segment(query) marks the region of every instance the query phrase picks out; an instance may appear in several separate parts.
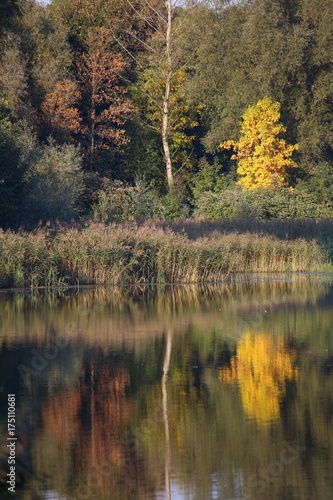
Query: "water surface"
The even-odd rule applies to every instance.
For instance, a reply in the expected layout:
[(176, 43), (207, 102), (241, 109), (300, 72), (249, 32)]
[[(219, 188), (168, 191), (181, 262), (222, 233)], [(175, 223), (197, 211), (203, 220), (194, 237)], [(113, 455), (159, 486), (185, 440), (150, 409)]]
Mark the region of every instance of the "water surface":
[(181, 286), (159, 288), (95, 289), (48, 294), (2, 293), (0, 297), (0, 352), (1, 498), (6, 498), (7, 394), (16, 393), (17, 473), (17, 498), (28, 499), (176, 500), (241, 499), (330, 499), (333, 490), (333, 282), (327, 277), (298, 277), (209, 287)]

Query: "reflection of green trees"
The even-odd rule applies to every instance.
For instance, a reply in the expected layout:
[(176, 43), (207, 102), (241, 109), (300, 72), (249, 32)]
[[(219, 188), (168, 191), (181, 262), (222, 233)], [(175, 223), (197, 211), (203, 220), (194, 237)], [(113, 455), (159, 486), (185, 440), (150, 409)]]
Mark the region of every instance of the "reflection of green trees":
[(332, 312), (330, 325), (314, 329), (312, 338), (308, 338), (299, 353), (299, 371), (300, 375), (296, 393), (291, 394), (288, 403), (284, 409), (284, 417), (288, 424), (288, 434), (298, 440), (303, 440), (306, 450), (303, 461), (303, 466), (306, 471), (311, 472), (311, 477), (305, 484), (301, 482), (300, 474), (293, 478), (297, 484), (304, 497), (309, 496), (313, 498), (327, 498), (331, 495), (332, 487), (332, 477), (328, 474), (323, 474), (323, 470), (333, 459), (333, 348), (332, 325)]
[[(240, 392), (233, 386), (219, 382), (217, 369), (203, 366), (203, 376), (198, 388), (193, 382), (193, 367), (190, 362), (195, 358), (195, 353), (181, 351), (187, 362), (187, 368), (172, 365), (169, 387), (169, 413), (172, 459), (172, 469), (181, 484), (198, 499), (213, 497), (211, 479), (215, 473), (220, 478), (221, 498), (234, 498), (239, 492), (237, 470), (242, 476), (245, 486), (250, 485), (247, 490), (252, 494), (251, 498), (267, 498), (268, 493), (275, 498), (281, 498), (284, 491), (289, 490), (289, 498), (307, 498), (307, 492), (311, 491), (312, 498), (328, 498), (332, 479), (328, 474), (325, 481), (322, 476), (323, 456), (329, 462), (332, 458), (332, 444), (333, 433), (331, 412), (333, 400), (332, 392), (333, 374), (328, 374), (327, 355), (313, 364), (313, 355), (303, 343), (296, 340), (293, 345), (298, 350), (299, 378), (296, 384), (287, 384), (286, 391), (280, 402), (281, 417), (270, 426), (263, 427), (254, 421), (245, 424)], [(164, 464), (163, 450), (165, 445), (163, 423), (160, 412), (162, 396), (158, 382), (139, 405), (140, 424), (134, 425), (137, 450), (145, 457), (149, 469), (158, 469), (162, 475)], [(256, 488), (251, 488), (250, 477), (254, 476), (263, 481), (257, 471), (267, 472), (272, 461), (280, 461), (281, 453), (287, 447), (284, 443), (305, 447), (305, 451), (287, 449), (288, 465), (282, 463), (283, 472), (276, 477), (269, 476), (271, 481), (262, 493)], [(177, 358), (178, 344), (174, 344), (173, 363)], [(207, 330), (204, 334), (209, 336), (214, 333)], [(332, 313), (325, 313), (332, 319)]]
[(45, 342), (45, 332), (55, 331), (72, 341), (79, 340), (92, 345), (98, 343), (106, 346), (120, 344), (133, 345), (144, 340), (160, 336), (166, 325), (172, 324), (185, 331), (188, 324), (194, 324), (200, 334), (202, 327), (215, 326), (219, 337), (229, 336), (233, 338), (250, 326), (262, 324), (266, 317), (282, 309), (314, 304), (321, 298), (330, 293), (330, 285), (320, 280), (306, 277), (287, 281), (280, 280), (263, 282), (260, 276), (257, 283), (243, 283), (215, 286), (196, 286), (130, 287), (122, 289), (115, 287), (91, 289), (83, 289), (78, 293), (74, 292), (46, 294), (4, 294), (0, 296), (1, 321), (0, 328), (0, 338), (9, 342)]
[[(168, 335), (172, 335), (172, 347), (168, 377), (166, 381), (171, 463), (171, 477), (194, 498), (212, 498), (212, 480), (213, 476), (222, 498), (241, 497), (243, 485), (248, 487), (252, 499), (283, 498), (284, 492), (289, 491), (289, 498), (306, 498), (309, 490), (314, 498), (330, 498), (331, 478), (322, 474), (323, 458), (331, 461), (333, 445), (333, 386), (332, 287), (329, 283), (301, 281), (231, 285), (211, 288), (173, 287), (128, 290), (110, 289), (84, 290), (78, 294), (1, 297), (0, 353), (1, 375), (4, 393), (15, 392), (20, 395), (20, 415), (31, 414), (32, 453), (37, 475), (48, 474), (45, 482), (30, 478), (37, 491), (47, 486), (72, 497), (78, 483), (93, 477), (98, 461), (106, 461), (108, 473), (98, 480), (95, 490), (97, 498), (131, 498), (148, 500), (165, 487), (165, 452), (166, 438), (162, 380)], [(263, 427), (255, 420), (247, 421), (239, 387), (219, 380), (219, 372), (229, 367), (247, 331), (255, 338), (261, 332), (285, 353), (292, 349), (297, 367), (297, 379), (286, 381), (284, 390), (279, 392), (280, 418)], [(29, 364), (32, 347), (41, 351), (50, 333), (66, 338), (70, 343), (24, 388), (16, 369), (19, 363)], [(262, 494), (251, 487), (250, 478), (279, 457), (284, 446), (283, 441), (306, 447), (270, 485)], [(3, 424), (6, 416), (1, 403), (0, 417)]]

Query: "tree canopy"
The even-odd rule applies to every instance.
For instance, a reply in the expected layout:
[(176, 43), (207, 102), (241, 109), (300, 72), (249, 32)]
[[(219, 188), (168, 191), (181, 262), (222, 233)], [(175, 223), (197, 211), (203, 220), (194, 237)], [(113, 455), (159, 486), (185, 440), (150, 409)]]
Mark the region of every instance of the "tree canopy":
[[(1, 4), (0, 31), (2, 50), (0, 57), (0, 100), (6, 111), (1, 126), (0, 147), (10, 159), (2, 168), (2, 193), (1, 226), (26, 224), (26, 213), (22, 199), (28, 200), (32, 191), (26, 172), (31, 169), (23, 139), (34, 136), (35, 151), (29, 156), (37, 158), (51, 144), (66, 157), (65, 149), (73, 146), (80, 159), (83, 188), (75, 191), (75, 206), (82, 206), (80, 214), (88, 217), (104, 211), (97, 205), (115, 194), (115, 186), (151, 192), (149, 199), (159, 200), (170, 217), (188, 214), (221, 217), (255, 213), (259, 203), (268, 206), (268, 200), (276, 200), (275, 209), (262, 211), (282, 217), (287, 213), (332, 215), (333, 179), (333, 0), (254, 0), (176, 3), (167, 4), (159, 0), (54, 0), (47, 6), (32, 0), (7, 0)], [(136, 209), (122, 207), (120, 213), (136, 213)], [(243, 197), (240, 212), (234, 205)], [(49, 216), (57, 219), (57, 212)]]
[(236, 152), (231, 158), (238, 161), (237, 173), (240, 177), (238, 183), (243, 187), (247, 189), (270, 188), (277, 188), (288, 184), (288, 169), (296, 168), (297, 166), (291, 157), (294, 151), (298, 149), (297, 145), (287, 145), (285, 140), (279, 136), (286, 131), (280, 120), (280, 104), (277, 102), (273, 103), (271, 99), (265, 98), (257, 102), (256, 106), (250, 106), (244, 114), (241, 125), (241, 136), (238, 142), (228, 141), (220, 146), (230, 149), (231, 148)]

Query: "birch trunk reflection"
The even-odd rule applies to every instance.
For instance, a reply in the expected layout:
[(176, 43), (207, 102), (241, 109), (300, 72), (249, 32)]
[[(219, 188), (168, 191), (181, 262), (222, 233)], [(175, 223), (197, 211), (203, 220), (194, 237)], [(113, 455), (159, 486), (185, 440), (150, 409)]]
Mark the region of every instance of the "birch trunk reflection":
[(170, 474), (171, 452), (170, 436), (169, 427), (168, 404), (167, 382), (169, 369), (170, 365), (170, 361), (172, 346), (172, 328), (167, 326), (166, 347), (164, 362), (163, 367), (162, 387), (163, 403), (162, 401), (163, 409), (163, 418), (165, 434), (165, 476), (166, 498), (167, 500), (171, 500), (170, 481)]

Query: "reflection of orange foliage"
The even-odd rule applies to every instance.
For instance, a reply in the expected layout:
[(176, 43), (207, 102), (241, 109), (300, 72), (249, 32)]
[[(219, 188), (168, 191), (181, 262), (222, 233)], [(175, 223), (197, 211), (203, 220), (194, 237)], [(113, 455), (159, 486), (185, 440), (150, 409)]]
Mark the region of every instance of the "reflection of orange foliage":
[(255, 335), (247, 333), (244, 338), (239, 344), (237, 348), (237, 355), (232, 357), (230, 367), (224, 367), (220, 369), (219, 378), (228, 384), (235, 381), (240, 384), (242, 399), (245, 410), (249, 417), (256, 419), (259, 424), (263, 425), (268, 423), (273, 420), (279, 419), (280, 414), (279, 407), (279, 402), (285, 395), (285, 384), (286, 380), (294, 380), (297, 376), (297, 369), (294, 365), (294, 353), (285, 349), (281, 339), (275, 342), (274, 339), (264, 334), (259, 334)]
[(119, 468), (123, 467), (125, 463), (124, 448), (121, 442), (131, 415), (132, 407), (125, 395), (125, 391), (130, 382), (130, 378), (128, 372), (121, 368), (110, 378), (109, 370), (104, 369), (99, 372), (98, 383), (98, 387), (95, 386), (95, 393), (90, 396), (91, 420), (91, 436), (82, 443), (82, 459), (86, 468), (93, 462), (97, 467), (100, 462), (112, 462), (114, 466)]
[(65, 436), (69, 436), (73, 437), (77, 435), (78, 431), (78, 414), (81, 404), (79, 391), (75, 389), (71, 389), (57, 395), (57, 397), (53, 399), (49, 399), (49, 405), (43, 412), (43, 420), (46, 422), (47, 426), (54, 435), (58, 442), (62, 442)]
[(101, 369), (96, 376), (92, 367), (90, 384), (82, 384), (80, 388), (61, 391), (48, 400), (48, 406), (44, 408), (42, 414), (45, 425), (52, 433), (61, 446), (80, 449), (81, 467), (85, 469), (96, 468), (101, 463), (111, 463), (120, 470), (125, 464), (124, 448), (122, 444), (122, 439), (132, 411), (132, 404), (127, 400), (125, 391), (130, 382), (129, 374), (122, 366), (112, 376), (107, 368)]

